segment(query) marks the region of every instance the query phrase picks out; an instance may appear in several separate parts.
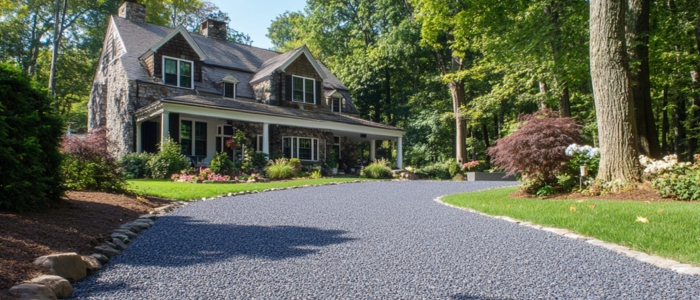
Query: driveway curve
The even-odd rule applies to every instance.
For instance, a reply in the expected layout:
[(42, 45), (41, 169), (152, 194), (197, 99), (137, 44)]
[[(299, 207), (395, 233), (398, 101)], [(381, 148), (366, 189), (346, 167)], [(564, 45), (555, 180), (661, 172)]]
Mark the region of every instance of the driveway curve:
[(497, 187), (512, 184), (500, 182), (414, 182), (378, 182), (329, 186), (270, 192), (194, 203), (157, 219), (155, 226), (138, 236), (123, 254), (116, 257), (100, 272), (75, 284), (74, 297), (78, 299), (264, 299), (292, 298), (339, 299), (407, 299), (418, 298), (443, 299), (700, 299), (700, 277), (677, 274), (592, 245), (530, 228), (448, 207), (433, 201), (437, 196)]

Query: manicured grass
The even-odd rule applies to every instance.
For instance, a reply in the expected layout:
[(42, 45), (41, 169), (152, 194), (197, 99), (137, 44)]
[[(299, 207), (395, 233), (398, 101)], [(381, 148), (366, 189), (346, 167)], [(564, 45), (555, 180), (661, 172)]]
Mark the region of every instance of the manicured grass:
[(177, 200), (183, 200), (200, 199), (204, 197), (208, 198), (223, 195), (245, 191), (259, 191), (272, 188), (279, 188), (337, 182), (346, 182), (360, 180), (356, 178), (336, 178), (306, 179), (283, 181), (276, 181), (265, 183), (243, 183), (229, 184), (219, 183), (195, 184), (183, 182), (174, 182), (167, 180), (129, 180), (128, 183), (131, 189), (140, 195), (144, 195)]
[[(515, 219), (532, 222), (544, 226), (569, 229), (574, 232), (609, 242), (623, 245), (635, 250), (700, 266), (700, 202), (657, 202), (649, 203), (633, 201), (589, 200), (561, 200), (515, 199), (507, 197), (511, 193), (517, 191), (518, 187), (498, 189), (448, 196), (443, 198), (443, 202), (462, 207), (467, 207), (490, 215), (507, 216)], [(638, 216), (648, 218), (648, 223), (635, 222)]]

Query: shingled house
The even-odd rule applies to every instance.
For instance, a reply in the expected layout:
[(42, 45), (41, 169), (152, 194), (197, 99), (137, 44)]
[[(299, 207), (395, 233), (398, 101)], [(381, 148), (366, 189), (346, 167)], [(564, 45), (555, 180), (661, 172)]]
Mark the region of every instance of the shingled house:
[[(281, 154), (308, 162), (322, 161), (333, 148), (342, 156), (347, 154), (342, 146), (364, 141), (385, 140), (397, 140), (397, 167), (402, 168), (402, 137), (405, 133), (398, 128), (361, 119), (346, 87), (304, 46), (285, 53), (281, 53), (227, 41), (226, 23), (209, 19), (201, 23), (200, 34), (189, 33), (184, 27), (170, 28), (145, 23), (146, 7), (132, 0), (128, 0), (120, 7), (118, 16), (111, 17), (89, 101), (89, 128), (105, 126), (112, 144), (109, 150), (116, 157), (132, 152), (155, 152), (160, 141), (170, 137), (181, 144), (182, 152), (196, 162), (207, 164), (216, 152), (226, 151), (225, 140), (233, 135), (236, 130), (242, 130), (247, 136), (246, 146), (268, 154)], [(372, 156), (374, 157), (374, 143), (370, 143)]]

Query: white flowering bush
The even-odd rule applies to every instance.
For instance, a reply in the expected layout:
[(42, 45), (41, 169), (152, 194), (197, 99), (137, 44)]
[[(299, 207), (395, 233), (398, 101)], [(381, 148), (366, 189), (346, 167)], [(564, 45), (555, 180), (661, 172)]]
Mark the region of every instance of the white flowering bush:
[[(588, 171), (588, 178), (594, 178), (597, 176), (600, 159), (600, 149), (586, 145), (571, 144), (566, 148), (564, 152), (566, 156), (571, 157), (567, 163), (567, 167), (565, 171), (558, 174), (558, 184), (567, 190), (571, 190), (573, 187), (578, 185), (580, 173), (580, 167), (585, 164)], [(593, 181), (584, 179), (585, 185), (590, 185)]]
[(653, 188), (663, 197), (668, 197), (675, 198), (679, 200), (700, 200), (700, 155), (695, 155), (695, 163), (683, 162), (678, 162), (677, 155), (669, 155), (660, 160), (655, 160), (645, 156), (640, 156), (640, 164), (645, 167), (644, 174), (647, 179), (651, 180)]

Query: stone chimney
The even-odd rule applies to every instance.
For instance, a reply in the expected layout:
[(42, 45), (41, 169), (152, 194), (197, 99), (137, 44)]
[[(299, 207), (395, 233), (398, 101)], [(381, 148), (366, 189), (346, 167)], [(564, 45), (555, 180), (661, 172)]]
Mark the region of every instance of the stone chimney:
[(226, 40), (227, 36), (227, 22), (219, 21), (211, 19), (207, 19), (200, 24), (200, 33), (204, 36), (215, 39), (220, 40)]
[(136, 23), (146, 23), (146, 9), (145, 5), (140, 4), (135, 0), (126, 0), (121, 6), (118, 11), (118, 16), (126, 19)]

